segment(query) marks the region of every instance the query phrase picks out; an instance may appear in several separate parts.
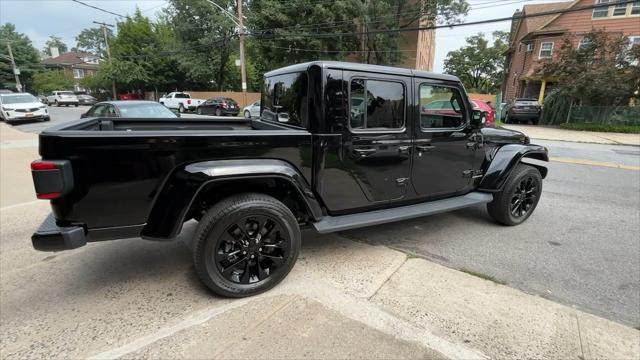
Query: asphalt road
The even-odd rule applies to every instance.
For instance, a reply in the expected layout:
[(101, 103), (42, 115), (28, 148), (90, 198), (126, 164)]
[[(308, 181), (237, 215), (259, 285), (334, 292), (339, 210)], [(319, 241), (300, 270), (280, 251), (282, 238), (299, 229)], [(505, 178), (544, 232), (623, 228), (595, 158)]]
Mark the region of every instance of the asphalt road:
[[(556, 162), (550, 162), (549, 175), (544, 184), (543, 195), (536, 211), (526, 223), (516, 227), (503, 227), (492, 222), (483, 207), (474, 208), (408, 221), (345, 232), (345, 236), (372, 244), (383, 245), (429, 259), (450, 267), (490, 277), (526, 292), (539, 295), (635, 327), (640, 325), (640, 171), (634, 170)], [(533, 141), (549, 148), (552, 157), (635, 166), (640, 166), (640, 147), (542, 141)], [(78, 118), (88, 107), (51, 108), (51, 122), (16, 125), (19, 130), (30, 132), (38, 132), (53, 124)]]

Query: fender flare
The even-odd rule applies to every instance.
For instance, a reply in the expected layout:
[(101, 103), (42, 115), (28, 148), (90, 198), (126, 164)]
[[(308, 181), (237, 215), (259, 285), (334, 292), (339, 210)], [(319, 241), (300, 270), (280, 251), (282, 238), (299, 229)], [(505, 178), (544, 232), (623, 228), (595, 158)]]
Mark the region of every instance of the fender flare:
[[(508, 177), (514, 168), (521, 162), (523, 158), (531, 158), (547, 162), (549, 161), (548, 150), (543, 146), (528, 144), (508, 144), (497, 149), (491, 158), (487, 157), (483, 166), (484, 171), (484, 175), (479, 184), (478, 188), (480, 191), (497, 192), (501, 190)], [(537, 168), (544, 179), (547, 174), (547, 168), (543, 166), (535, 164), (527, 164)]]
[(311, 218), (316, 220), (322, 217), (322, 210), (309, 184), (293, 165), (281, 160), (271, 159), (240, 159), (236, 160), (229, 160), (207, 161), (188, 164), (180, 166), (169, 175), (158, 192), (141, 235), (144, 239), (161, 240), (171, 239), (179, 234), (188, 212), (193, 202), (204, 188), (215, 182), (248, 179), (269, 179), (278, 178), (286, 181), (295, 188), (303, 201)]

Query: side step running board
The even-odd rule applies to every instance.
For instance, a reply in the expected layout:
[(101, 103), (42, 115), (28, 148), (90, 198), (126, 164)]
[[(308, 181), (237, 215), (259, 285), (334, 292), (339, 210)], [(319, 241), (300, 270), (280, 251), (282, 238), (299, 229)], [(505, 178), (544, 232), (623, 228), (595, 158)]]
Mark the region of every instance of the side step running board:
[(459, 209), (491, 202), (494, 196), (490, 193), (476, 192), (471, 193), (461, 196), (434, 201), (424, 203), (362, 213), (339, 216), (325, 216), (320, 221), (312, 224), (319, 233), (327, 233), (340, 231), (398, 221), (440, 213)]

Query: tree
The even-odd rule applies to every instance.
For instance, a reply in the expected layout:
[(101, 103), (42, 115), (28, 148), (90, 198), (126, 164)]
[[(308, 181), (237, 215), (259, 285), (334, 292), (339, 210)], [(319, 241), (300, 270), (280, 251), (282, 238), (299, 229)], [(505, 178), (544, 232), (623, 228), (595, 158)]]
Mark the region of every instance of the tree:
[[(107, 55), (105, 41), (103, 31), (99, 26), (94, 28), (87, 28), (81, 31), (75, 39), (77, 43), (76, 48), (81, 51), (89, 52), (97, 55), (104, 59)], [(107, 40), (111, 43), (114, 37), (113, 31), (107, 27)]]
[(59, 90), (72, 89), (74, 85), (74, 81), (73, 77), (70, 73), (59, 70), (51, 70), (37, 73), (33, 76), (33, 89), (42, 94), (52, 92), (50, 91)]
[[(231, 19), (218, 8), (206, 1), (198, 0), (169, 0), (170, 6), (165, 9), (165, 18), (175, 33), (176, 39), (174, 52), (179, 54), (176, 58), (181, 69), (195, 88), (215, 88), (220, 90), (228, 88), (225, 77), (228, 71), (236, 71), (236, 68), (229, 69), (229, 62), (233, 49), (238, 49), (238, 40), (236, 34), (236, 26)], [(216, 1), (216, 3), (233, 14), (235, 14), (235, 0)]]
[[(469, 6), (466, 0), (421, 0), (417, 1), (395, 0), (363, 0), (359, 9), (352, 16), (358, 20), (360, 31), (367, 32), (392, 29), (405, 29), (440, 24), (452, 24), (460, 22), (468, 12)], [(400, 50), (403, 33), (393, 32), (362, 35), (359, 39), (364, 43), (365, 51), (361, 56), (361, 60), (366, 63), (390, 65), (398, 64), (403, 60), (404, 56)]]
[(493, 42), (492, 47), (482, 33), (466, 38), (467, 45), (457, 50), (450, 51), (444, 61), (444, 68), (446, 73), (458, 76), (466, 87), (471, 91), (485, 93), (492, 93), (498, 90), (503, 79), (504, 75), (504, 52), (508, 47), (508, 33), (500, 31), (493, 32)]
[(174, 58), (167, 48), (172, 42), (171, 37), (171, 30), (161, 23), (153, 23), (137, 9), (133, 16), (127, 18), (123, 21), (118, 23), (118, 32), (111, 45), (112, 61), (104, 61), (100, 64), (98, 72), (103, 79), (114, 80), (121, 86), (127, 87), (131, 90), (162, 87), (167, 86), (175, 82), (177, 65)]
[(23, 85), (28, 89), (30, 88), (33, 75), (42, 69), (39, 53), (37, 49), (33, 47), (31, 40), (24, 34), (16, 32), (14, 24), (6, 23), (0, 26), (0, 88), (15, 89), (15, 80), (8, 54), (7, 43), (11, 43), (12, 52), (17, 66), (21, 73), (20, 78)]
[(615, 111), (617, 107), (628, 105), (630, 100), (640, 88), (640, 45), (631, 45), (626, 37), (619, 35), (609, 34), (603, 31), (594, 31), (584, 36), (587, 41), (582, 42), (583, 46), (574, 46), (575, 41), (571, 36), (566, 36), (558, 52), (557, 59), (546, 61), (537, 71), (538, 75), (556, 78), (553, 93), (549, 95), (545, 101), (545, 114), (546, 122), (554, 122), (567, 120), (570, 105), (591, 106), (594, 110), (591, 121), (606, 121), (611, 113)]
[(46, 42), (42, 52), (48, 56), (52, 56), (51, 50), (52, 46), (53, 48), (57, 48), (60, 54), (65, 53), (69, 50), (68, 49), (67, 45), (62, 41), (62, 38), (53, 35), (52, 34)]

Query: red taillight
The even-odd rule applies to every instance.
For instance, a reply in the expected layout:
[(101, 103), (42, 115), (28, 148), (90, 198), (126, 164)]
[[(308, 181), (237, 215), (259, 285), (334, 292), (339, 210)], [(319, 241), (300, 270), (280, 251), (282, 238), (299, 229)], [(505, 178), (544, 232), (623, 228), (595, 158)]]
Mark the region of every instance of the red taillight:
[(191, 103), (191, 99), (188, 99), (187, 102), (188, 105), (192, 104)]
[(54, 170), (58, 168), (58, 167), (55, 163), (46, 161), (36, 160), (31, 163), (31, 170)]
[(52, 192), (50, 193), (36, 193), (37, 198), (40, 199), (52, 199), (57, 198), (61, 196), (61, 193), (59, 192)]

